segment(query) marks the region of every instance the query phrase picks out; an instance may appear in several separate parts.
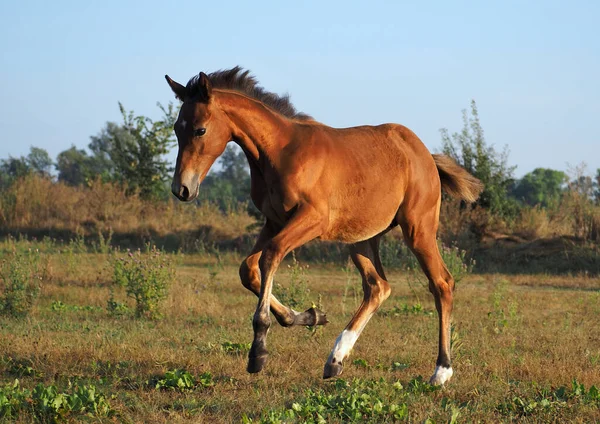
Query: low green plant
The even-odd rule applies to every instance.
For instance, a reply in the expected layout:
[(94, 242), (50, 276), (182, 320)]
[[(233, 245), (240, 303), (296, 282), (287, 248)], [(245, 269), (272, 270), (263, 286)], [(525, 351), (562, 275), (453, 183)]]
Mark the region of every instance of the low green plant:
[(283, 304), (293, 308), (297, 308), (301, 307), (309, 302), (310, 294), (305, 273), (308, 268), (308, 265), (303, 265), (297, 260), (294, 251), (291, 255), (292, 263), (286, 267), (288, 267), (290, 278), (289, 286), (285, 287), (279, 284), (275, 284), (274, 291), (277, 297)]
[(0, 314), (15, 317), (23, 317), (28, 315), (39, 295), (42, 282), (47, 278), (47, 258), (42, 256), (39, 250), (31, 250), (23, 251), (16, 250), (7, 255), (0, 263), (0, 280), (2, 291), (0, 298)]
[(46, 386), (41, 383), (31, 390), (20, 386), (19, 380), (15, 380), (12, 384), (8, 384), (0, 389), (0, 417), (7, 419), (16, 418), (23, 412), (30, 413), (42, 422), (54, 422), (75, 415), (87, 414), (95, 417), (109, 416), (114, 414), (104, 395), (98, 393), (96, 387), (92, 385), (75, 386), (69, 393), (60, 392), (54, 385)]
[(352, 364), (360, 368), (366, 369), (370, 368), (370, 366), (366, 360), (362, 358), (357, 358), (352, 361)]
[(251, 347), (251, 343), (235, 343), (227, 341), (223, 343), (222, 342), (221, 347), (222, 351), (226, 353), (236, 355), (241, 354), (245, 354), (249, 351)]
[(360, 292), (362, 289), (360, 283), (360, 281), (357, 277), (358, 273), (352, 262), (350, 258), (348, 258), (346, 263), (342, 270), (344, 273), (346, 278), (346, 282), (344, 288), (344, 292), (342, 298), (342, 314), (345, 315), (347, 314), (346, 307), (346, 303), (349, 297), (349, 292), (353, 293), (352, 294), (353, 304), (353, 310), (357, 309), (360, 302)]
[(211, 373), (207, 372), (203, 373), (197, 378), (192, 375), (188, 371), (176, 369), (176, 370), (166, 372), (164, 378), (158, 380), (155, 385), (155, 389), (166, 390), (175, 390), (182, 391), (191, 390), (199, 388), (205, 388), (213, 386), (214, 382)]
[(2, 358), (0, 362), (5, 368), (8, 373), (13, 376), (21, 378), (24, 377), (40, 377), (44, 374), (34, 369), (32, 360), (27, 358), (17, 359), (11, 357)]
[[(160, 317), (160, 304), (167, 296), (169, 287), (173, 279), (174, 273), (173, 260), (166, 254), (155, 247), (147, 247), (145, 254), (140, 251), (134, 252), (129, 252), (124, 256), (112, 258), (113, 272), (113, 282), (116, 286), (125, 288), (127, 296), (133, 299), (136, 303), (135, 316), (155, 319)], [(116, 311), (120, 306), (111, 295), (108, 306), (109, 311)]]
[(111, 290), (109, 298), (107, 302), (107, 310), (109, 315), (113, 317), (121, 317), (126, 316), (130, 313), (130, 309), (128, 305), (122, 302), (115, 300), (114, 295), (114, 290)]
[(570, 388), (565, 386), (561, 386), (557, 388), (542, 388), (536, 387), (533, 395), (529, 393), (522, 393), (517, 384), (513, 384), (512, 388), (513, 393), (497, 406), (497, 410), (503, 415), (512, 418), (520, 418), (544, 414), (552, 416), (560, 409), (564, 408), (568, 408), (574, 404), (589, 404), (595, 407), (600, 407), (600, 391), (594, 384), (588, 389), (581, 383), (576, 380), (573, 380)]
[[(262, 423), (300, 422), (307, 423), (348, 422), (390, 422), (408, 419), (408, 405), (397, 401), (403, 397), (403, 386), (399, 382), (391, 383), (383, 379), (372, 381), (354, 379), (351, 383), (339, 378), (333, 385), (325, 389), (308, 389), (302, 398), (293, 403), (288, 408), (266, 412), (257, 420)], [(242, 415), (242, 422), (247, 423), (255, 422), (250, 416)]]
[(101, 230), (98, 230), (98, 240), (94, 246), (97, 253), (109, 254), (112, 248), (111, 244), (112, 238), (114, 233), (112, 228), (109, 228), (107, 235), (105, 236)]
[(473, 269), (476, 264), (475, 261), (469, 258), (466, 251), (456, 246), (446, 246), (439, 242), (438, 241), (439, 250), (443, 260), (448, 270), (452, 275), (455, 283), (459, 283), (466, 276), (472, 273)]
[(420, 393), (418, 394), (426, 393), (430, 393), (439, 390), (441, 386), (436, 386), (432, 385), (420, 375), (412, 379), (411, 379), (407, 385), (407, 390), (413, 393)]
[(409, 363), (401, 362), (393, 362), (390, 368), (390, 371), (401, 371), (406, 369), (410, 367), (410, 365)]
[(100, 307), (89, 305), (82, 306), (65, 304), (61, 300), (56, 300), (51, 303), (50, 307), (52, 311), (61, 313), (67, 311), (77, 312), (84, 311), (93, 312), (100, 311), (103, 309)]
[(506, 281), (502, 280), (496, 285), (495, 291), (491, 294), (492, 310), (487, 313), (493, 328), (494, 333), (498, 334), (504, 332), (511, 322), (511, 319), (515, 321), (518, 317), (516, 311), (516, 306), (512, 306), (512, 314), (509, 310), (509, 317), (505, 312), (505, 301)]

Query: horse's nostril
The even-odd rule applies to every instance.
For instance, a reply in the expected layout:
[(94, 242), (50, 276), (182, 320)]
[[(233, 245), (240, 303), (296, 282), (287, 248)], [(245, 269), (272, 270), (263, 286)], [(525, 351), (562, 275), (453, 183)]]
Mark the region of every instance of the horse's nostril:
[(188, 199), (190, 194), (188, 187), (184, 185), (182, 185), (180, 189), (180, 198), (183, 199)]

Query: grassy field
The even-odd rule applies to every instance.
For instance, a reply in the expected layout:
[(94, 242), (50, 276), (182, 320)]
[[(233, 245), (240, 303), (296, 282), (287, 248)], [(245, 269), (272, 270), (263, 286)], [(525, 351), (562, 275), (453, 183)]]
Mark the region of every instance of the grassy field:
[[(75, 253), (65, 249), (47, 255), (47, 275), (35, 306), (25, 318), (0, 317), (0, 408), (7, 422), (68, 421), (152, 423), (169, 422), (395, 422), (600, 422), (600, 330), (600, 278), (583, 276), (511, 275), (468, 275), (457, 284), (453, 330), (454, 377), (445, 388), (435, 388), (426, 383), (433, 370), (437, 348), (437, 321), (431, 296), (424, 283), (409, 272), (388, 271), (393, 293), (364, 331), (346, 364), (341, 380), (322, 381), (323, 367), (334, 341), (351, 316), (362, 296), (358, 274), (352, 267), (283, 265), (276, 279), (276, 291), (285, 302), (303, 310), (314, 302), (327, 312), (330, 323), (319, 329), (279, 327), (275, 320), (269, 335), (270, 359), (264, 372), (250, 376), (245, 370), (256, 298), (242, 287), (236, 274), (240, 258), (234, 256), (188, 255), (176, 257), (175, 278), (163, 307), (163, 319), (151, 320), (109, 314), (106, 308), (111, 289), (111, 271), (108, 254)], [(88, 407), (54, 413), (53, 402), (81, 402)], [(123, 292), (114, 294), (124, 300)]]

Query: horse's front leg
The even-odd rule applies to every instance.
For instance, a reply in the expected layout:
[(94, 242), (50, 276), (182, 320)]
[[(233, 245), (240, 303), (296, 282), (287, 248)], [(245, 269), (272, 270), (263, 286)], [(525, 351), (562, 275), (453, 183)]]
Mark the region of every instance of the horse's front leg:
[(266, 338), (271, 323), (269, 309), (270, 311), (271, 295), (274, 275), (280, 263), (289, 252), (322, 234), (324, 227), (324, 218), (311, 205), (302, 205), (284, 227), (265, 247), (259, 261), (259, 266), (261, 273), (261, 283), (257, 308), (253, 319), (254, 339), (250, 352), (247, 370), (251, 373), (255, 373), (261, 371), (267, 359)]
[[(239, 271), (240, 278), (243, 285), (257, 296), (260, 296), (261, 278), (261, 273), (259, 267), (259, 260), (265, 247), (278, 232), (268, 220), (261, 231), (254, 247), (249, 255), (242, 262)], [(316, 308), (312, 307), (303, 312), (299, 312), (279, 302), (275, 296), (271, 294), (270, 303), (270, 309), (273, 314), (281, 326), (285, 327), (296, 326), (308, 326), (323, 325), (327, 323), (326, 314)]]

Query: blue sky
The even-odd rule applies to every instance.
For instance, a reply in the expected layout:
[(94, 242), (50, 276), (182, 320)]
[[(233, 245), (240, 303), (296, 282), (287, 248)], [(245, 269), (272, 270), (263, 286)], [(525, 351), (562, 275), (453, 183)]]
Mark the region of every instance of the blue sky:
[(119, 121), (118, 100), (137, 113), (159, 118), (156, 102), (166, 103), (174, 99), (163, 77), (165, 73), (183, 83), (200, 71), (208, 72), (239, 64), (251, 70), (267, 89), (280, 93), (289, 92), (296, 107), (326, 124), (340, 127), (396, 121), (414, 130), (432, 151), (440, 148), (439, 128), (461, 129), (461, 110), (467, 108), (471, 99), (476, 99), (487, 141), (498, 147), (509, 145), (509, 162), (517, 166), (517, 177), (538, 167), (561, 169), (586, 161), (591, 172), (600, 167), (600, 137), (597, 125), (600, 115), (600, 2), (596, 1), (420, 1), (359, 2), (345, 1), (252, 2), (60, 1), (22, 1), (0, 3), (0, 158), (26, 154), (31, 145), (46, 148), (52, 156), (73, 145), (84, 148), (108, 120)]

